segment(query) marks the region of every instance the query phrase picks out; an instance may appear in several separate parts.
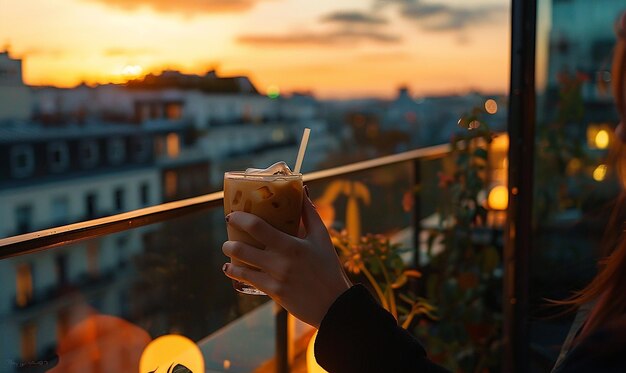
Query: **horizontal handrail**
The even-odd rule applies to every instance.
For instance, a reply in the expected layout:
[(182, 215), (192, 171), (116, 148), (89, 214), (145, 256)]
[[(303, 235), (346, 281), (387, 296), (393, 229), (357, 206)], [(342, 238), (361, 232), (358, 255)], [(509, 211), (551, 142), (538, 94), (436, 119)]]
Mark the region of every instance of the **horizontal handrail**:
[[(171, 219), (221, 206), (224, 192), (220, 191), (204, 195), (158, 205), (100, 218), (0, 239), (0, 260), (19, 255), (27, 254), (100, 236), (119, 232)], [(449, 144), (445, 144), (412, 150), (405, 152), (309, 173), (303, 176), (304, 183), (322, 180), (357, 172), (423, 158), (434, 158), (442, 156), (450, 152)]]

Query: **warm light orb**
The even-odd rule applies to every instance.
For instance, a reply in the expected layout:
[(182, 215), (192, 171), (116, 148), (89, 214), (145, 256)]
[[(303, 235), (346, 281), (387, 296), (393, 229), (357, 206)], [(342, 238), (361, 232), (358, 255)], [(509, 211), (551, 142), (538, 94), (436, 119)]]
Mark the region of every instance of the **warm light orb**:
[(314, 352), (314, 348), (315, 340), (317, 335), (317, 331), (312, 337), (308, 344), (306, 353), (307, 371), (309, 373), (329, 373), (321, 367), (317, 362), (315, 358)]
[(204, 372), (204, 360), (201, 351), (195, 343), (186, 337), (179, 335), (170, 334), (159, 337), (154, 340), (147, 346), (142, 354), (140, 361), (140, 372), (147, 372), (164, 373), (169, 372), (168, 367), (175, 367), (179, 365), (183, 366), (193, 372)]
[(602, 164), (598, 166), (597, 166), (593, 172), (593, 176), (592, 174), (594, 180), (599, 182), (604, 180), (606, 176), (607, 170), (607, 166), (608, 165)]
[(279, 87), (274, 85), (271, 85), (267, 87), (267, 96), (272, 99), (275, 99), (279, 97), (280, 95), (280, 89)]
[(498, 107), (496, 100), (490, 99), (486, 100), (486, 101), (484, 105), (485, 109), (489, 114), (493, 114), (497, 113)]
[(142, 66), (136, 65), (128, 65), (124, 66), (121, 72), (121, 76), (122, 75), (129, 78), (134, 78), (138, 77), (142, 74), (143, 70)]
[(603, 130), (598, 131), (596, 135), (594, 140), (595, 144), (598, 149), (605, 149), (608, 147), (609, 143), (609, 135), (608, 131), (607, 131), (603, 129)]
[(506, 186), (500, 185), (493, 188), (489, 193), (487, 201), (489, 208), (493, 210), (506, 210), (508, 206), (508, 190)]

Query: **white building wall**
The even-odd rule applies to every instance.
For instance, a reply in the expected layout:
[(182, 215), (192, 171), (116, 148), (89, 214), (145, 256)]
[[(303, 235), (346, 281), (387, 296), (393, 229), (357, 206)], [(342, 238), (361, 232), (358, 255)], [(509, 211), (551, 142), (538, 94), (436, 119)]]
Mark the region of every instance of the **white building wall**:
[(17, 227), (15, 212), (19, 206), (27, 205), (32, 207), (32, 227), (36, 230), (49, 227), (52, 223), (52, 201), (56, 198), (65, 198), (68, 202), (68, 221), (84, 220), (87, 213), (86, 196), (90, 193), (97, 193), (97, 210), (107, 214), (115, 212), (114, 190), (121, 186), (125, 191), (125, 211), (141, 208), (140, 187), (143, 183), (148, 183), (150, 190), (150, 198), (151, 204), (157, 204), (161, 202), (161, 185), (159, 171), (154, 168), (129, 171), (122, 173), (108, 174), (86, 177), (78, 179), (74, 178), (61, 181), (12, 189), (0, 190), (0, 219), (3, 223), (0, 229), (0, 234), (5, 237), (15, 234)]

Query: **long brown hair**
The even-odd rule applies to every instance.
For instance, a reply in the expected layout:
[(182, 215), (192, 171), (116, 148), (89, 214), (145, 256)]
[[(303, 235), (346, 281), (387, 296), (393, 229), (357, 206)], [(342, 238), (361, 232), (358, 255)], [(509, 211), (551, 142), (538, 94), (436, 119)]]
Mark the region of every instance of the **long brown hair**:
[[(626, 155), (624, 151), (624, 145), (616, 138), (615, 147), (611, 157), (616, 165), (615, 170), (622, 185), (622, 192), (615, 202), (604, 237), (605, 257), (599, 261), (598, 273), (592, 281), (584, 288), (565, 300), (551, 302), (557, 305), (565, 306), (570, 310), (574, 310), (583, 305), (594, 301), (598, 301), (591, 316), (587, 321), (583, 330), (575, 341), (579, 341), (603, 325), (626, 313), (626, 236), (625, 232), (626, 200)], [(612, 89), (617, 108), (624, 127), (626, 119), (626, 11), (619, 18), (616, 27), (617, 41), (614, 52), (612, 70)]]

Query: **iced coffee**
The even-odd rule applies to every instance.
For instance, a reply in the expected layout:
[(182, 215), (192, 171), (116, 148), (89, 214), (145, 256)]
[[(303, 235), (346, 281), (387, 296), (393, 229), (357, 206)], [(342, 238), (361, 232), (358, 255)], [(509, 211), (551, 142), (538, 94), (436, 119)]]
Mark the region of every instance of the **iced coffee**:
[[(303, 192), (302, 175), (298, 173), (292, 173), (284, 162), (279, 162), (266, 169), (249, 169), (245, 171), (238, 171), (226, 172), (224, 176), (224, 210), (226, 214), (236, 211), (244, 211), (258, 216), (274, 227), (284, 232), (295, 236), (298, 232), (300, 220)], [(262, 244), (258, 242), (245, 232), (236, 229), (227, 225), (228, 239), (232, 241), (241, 241), (260, 249), (264, 249)], [(246, 294), (265, 295), (261, 291), (250, 285), (233, 280), (233, 284), (236, 290)]]

